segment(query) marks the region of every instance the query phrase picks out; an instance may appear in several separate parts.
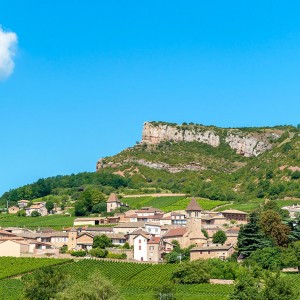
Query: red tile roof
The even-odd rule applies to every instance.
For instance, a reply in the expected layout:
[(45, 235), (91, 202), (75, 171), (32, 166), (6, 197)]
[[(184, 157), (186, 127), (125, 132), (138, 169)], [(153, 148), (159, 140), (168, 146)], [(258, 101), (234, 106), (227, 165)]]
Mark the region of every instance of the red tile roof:
[(115, 193), (111, 193), (107, 201), (108, 202), (120, 202), (116, 194)]
[(159, 244), (161, 238), (159, 237), (151, 237), (149, 241), (148, 240), (148, 244)]
[(184, 227), (185, 228), (177, 228), (171, 229), (165, 233), (167, 234), (164, 235), (164, 237), (168, 237), (183, 236), (187, 231), (188, 230)]
[(197, 202), (195, 198), (192, 198), (192, 199), (186, 209), (186, 211), (202, 211), (202, 209), (198, 203)]

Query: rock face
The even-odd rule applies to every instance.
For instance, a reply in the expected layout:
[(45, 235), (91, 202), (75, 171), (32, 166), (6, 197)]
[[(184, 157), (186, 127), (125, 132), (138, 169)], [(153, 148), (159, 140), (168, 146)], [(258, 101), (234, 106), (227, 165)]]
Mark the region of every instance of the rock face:
[[(188, 126), (176, 125), (161, 123), (154, 123), (146, 122), (144, 124), (142, 138), (142, 143), (151, 144), (157, 144), (163, 141), (173, 141), (178, 142), (183, 141), (190, 142), (195, 141), (208, 144), (214, 147), (218, 147), (222, 141), (222, 137), (213, 129), (209, 129), (203, 126)], [(246, 157), (257, 156), (272, 148), (272, 144), (271, 141), (279, 138), (280, 134), (267, 131), (262, 133), (248, 133), (246, 134), (238, 129), (223, 129), (223, 141), (229, 145), (233, 149), (237, 151), (235, 152)]]
[(163, 141), (170, 141), (172, 140), (176, 142), (184, 141), (189, 142), (196, 141), (208, 144), (214, 147), (220, 146), (220, 138), (214, 131), (210, 130), (194, 130), (186, 129), (181, 126), (174, 126), (167, 124), (161, 124), (155, 125), (149, 122), (144, 123), (142, 138), (142, 143), (153, 144), (157, 144)]

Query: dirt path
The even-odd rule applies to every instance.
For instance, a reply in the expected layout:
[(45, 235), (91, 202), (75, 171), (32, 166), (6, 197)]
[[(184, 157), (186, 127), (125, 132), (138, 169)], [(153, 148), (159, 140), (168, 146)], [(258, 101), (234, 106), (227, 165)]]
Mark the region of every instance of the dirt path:
[(233, 204), (233, 201), (230, 202), (230, 203), (217, 206), (210, 211), (216, 211), (218, 208), (223, 207), (229, 206)]
[(169, 197), (174, 196), (186, 196), (186, 194), (174, 194), (165, 193), (161, 194), (147, 194), (131, 195), (124, 195), (123, 198), (134, 198), (145, 197), (149, 196), (150, 197), (160, 197), (171, 196)]

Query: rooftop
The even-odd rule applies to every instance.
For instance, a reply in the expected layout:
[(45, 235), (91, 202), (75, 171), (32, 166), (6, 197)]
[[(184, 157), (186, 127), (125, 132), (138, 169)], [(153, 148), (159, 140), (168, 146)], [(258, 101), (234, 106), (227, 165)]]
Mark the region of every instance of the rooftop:
[(171, 229), (168, 231), (166, 233), (163, 237), (171, 237), (182, 236), (187, 232), (187, 228), (183, 227), (184, 228), (177, 228)]
[(111, 202), (120, 202), (116, 194), (115, 193), (111, 193), (107, 201), (108, 203)]
[(195, 198), (192, 198), (189, 204), (186, 209), (186, 211), (202, 211), (202, 209), (198, 203)]

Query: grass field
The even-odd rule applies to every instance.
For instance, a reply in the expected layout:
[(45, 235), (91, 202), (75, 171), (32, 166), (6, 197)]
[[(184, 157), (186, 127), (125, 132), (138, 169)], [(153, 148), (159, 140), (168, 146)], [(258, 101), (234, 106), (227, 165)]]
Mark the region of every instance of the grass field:
[(264, 203), (264, 199), (252, 199), (254, 200), (249, 200), (249, 201), (244, 203), (242, 202), (235, 202), (229, 205), (222, 207), (221, 207), (216, 210), (221, 211), (231, 209), (241, 210), (242, 211), (249, 212), (257, 208), (262, 204)]
[[(131, 208), (140, 208), (144, 206), (151, 206), (162, 210), (168, 212), (174, 210), (184, 210), (187, 206), (191, 199), (184, 196), (169, 196), (159, 197), (145, 196), (143, 197), (138, 197), (136, 198), (132, 197), (121, 199), (126, 203), (128, 203)], [(210, 210), (216, 207), (224, 204), (228, 204), (230, 202), (216, 200), (202, 199), (197, 199), (197, 201), (204, 210)]]
[(74, 217), (62, 215), (53, 215), (41, 217), (19, 217), (15, 215), (9, 214), (0, 214), (0, 227), (24, 227), (31, 228), (46, 227), (50, 227), (56, 229), (60, 229), (64, 227), (68, 227), (73, 226), (73, 223)]

